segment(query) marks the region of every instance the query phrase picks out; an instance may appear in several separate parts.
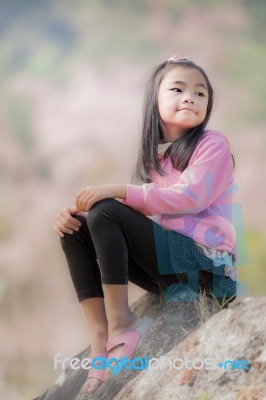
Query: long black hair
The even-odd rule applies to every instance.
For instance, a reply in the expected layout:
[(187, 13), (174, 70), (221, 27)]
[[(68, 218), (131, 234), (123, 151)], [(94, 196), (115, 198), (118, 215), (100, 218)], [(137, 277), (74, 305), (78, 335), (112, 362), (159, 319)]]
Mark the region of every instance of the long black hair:
[(171, 69), (178, 66), (196, 69), (202, 74), (206, 81), (208, 92), (208, 102), (205, 119), (201, 124), (196, 127), (190, 129), (183, 135), (175, 140), (167, 149), (164, 155), (165, 158), (169, 156), (174, 167), (183, 172), (186, 168), (193, 153), (200, 139), (204, 133), (211, 114), (213, 103), (213, 90), (205, 71), (200, 67), (190, 60), (183, 58), (163, 62), (154, 69), (147, 83), (144, 99), (143, 110), (142, 133), (141, 143), (139, 151), (136, 165), (131, 178), (131, 182), (152, 182), (149, 173), (151, 169), (155, 170), (162, 176), (166, 174), (161, 167), (158, 158), (158, 145), (165, 142), (164, 137), (164, 127), (159, 113), (157, 100), (160, 83), (167, 72)]

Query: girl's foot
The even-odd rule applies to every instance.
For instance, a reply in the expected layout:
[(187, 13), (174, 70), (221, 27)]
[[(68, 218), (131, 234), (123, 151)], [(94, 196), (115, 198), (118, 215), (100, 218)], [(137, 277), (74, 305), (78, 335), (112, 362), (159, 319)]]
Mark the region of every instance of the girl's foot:
[[(97, 378), (98, 377), (90, 377), (90, 371), (94, 371), (95, 372), (100, 371), (99, 378), (101, 375), (102, 370), (89, 369), (88, 377), (86, 381), (84, 386), (84, 390), (87, 394), (91, 394), (95, 392), (99, 387), (102, 383), (102, 380)], [(107, 335), (104, 336), (100, 338), (98, 337), (96, 338), (91, 340), (91, 351), (90, 355), (92, 356), (97, 355), (102, 353), (106, 353), (106, 357), (107, 357), (106, 348)]]
[[(131, 332), (136, 330), (140, 322), (141, 321), (139, 317), (132, 313), (132, 314), (127, 320), (123, 320), (121, 319), (117, 324), (117, 325), (112, 327), (110, 326), (108, 330), (109, 330), (108, 335), (108, 340), (112, 339), (125, 333)], [(122, 344), (117, 346), (108, 352), (108, 357), (116, 357), (116, 354), (120, 355), (119, 354), (119, 350), (125, 346)], [(110, 378), (112, 371), (108, 368), (106, 372), (106, 378)]]

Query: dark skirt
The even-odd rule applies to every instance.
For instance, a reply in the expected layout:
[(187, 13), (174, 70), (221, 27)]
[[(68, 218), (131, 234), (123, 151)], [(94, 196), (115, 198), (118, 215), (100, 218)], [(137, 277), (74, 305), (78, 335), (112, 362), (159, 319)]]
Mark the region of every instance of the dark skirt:
[(174, 284), (164, 289), (164, 297), (166, 301), (194, 301), (198, 301), (199, 292), (205, 291), (206, 296), (212, 299), (225, 307), (236, 298), (237, 282), (224, 274), (225, 263), (219, 266), (213, 266), (213, 260), (205, 255), (191, 238), (174, 231), (161, 229), (163, 228), (155, 222), (153, 225), (156, 247), (158, 270), (161, 275), (169, 275), (175, 273), (180, 279), (180, 283)]

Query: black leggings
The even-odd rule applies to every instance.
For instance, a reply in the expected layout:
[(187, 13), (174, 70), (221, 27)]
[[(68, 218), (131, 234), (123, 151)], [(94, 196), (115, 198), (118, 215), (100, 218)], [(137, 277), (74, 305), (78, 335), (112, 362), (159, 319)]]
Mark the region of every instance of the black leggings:
[[(139, 212), (115, 199), (104, 199), (94, 204), (88, 213), (87, 217), (79, 215), (72, 215), (82, 223), (79, 231), (75, 231), (71, 234), (65, 234), (60, 240), (68, 265), (71, 276), (79, 301), (93, 297), (104, 297), (102, 284), (126, 284), (130, 281), (145, 290), (159, 295), (168, 286), (181, 283), (187, 284), (187, 274), (183, 272), (169, 271), (163, 275), (159, 273), (157, 261), (158, 255), (154, 234), (154, 222)], [(199, 290), (205, 290), (208, 297), (213, 288), (212, 272), (199, 270)], [(156, 223), (156, 229), (163, 229)]]

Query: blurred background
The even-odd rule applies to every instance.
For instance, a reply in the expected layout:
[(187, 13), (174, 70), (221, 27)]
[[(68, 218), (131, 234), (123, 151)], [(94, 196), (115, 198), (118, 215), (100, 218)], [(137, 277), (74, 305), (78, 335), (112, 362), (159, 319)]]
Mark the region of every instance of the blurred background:
[[(60, 209), (74, 203), (76, 193), (88, 185), (129, 182), (139, 143), (142, 100), (147, 77), (154, 66), (175, 53), (190, 57), (205, 69), (213, 85), (216, 94), (214, 111), (209, 127), (224, 132), (231, 142), (236, 162), (235, 178), (239, 189), (236, 195), (236, 202), (242, 204), (248, 259), (245, 265), (239, 266), (239, 276), (246, 287), (249, 296), (265, 296), (266, 259), (265, 198), (266, 145), (265, 120), (266, 88), (265, 80), (266, 4), (263, 0), (186, 0), (96, 0), (63, 0), (0, 0), (0, 7), (0, 193), (0, 392), (4, 400), (32, 399), (47, 389), (60, 374), (52, 368), (55, 353), (62, 353), (63, 357), (73, 357), (89, 345), (89, 333), (73, 288), (58, 238), (53, 231), (55, 217)], [(130, 284), (130, 302), (144, 292)]]

